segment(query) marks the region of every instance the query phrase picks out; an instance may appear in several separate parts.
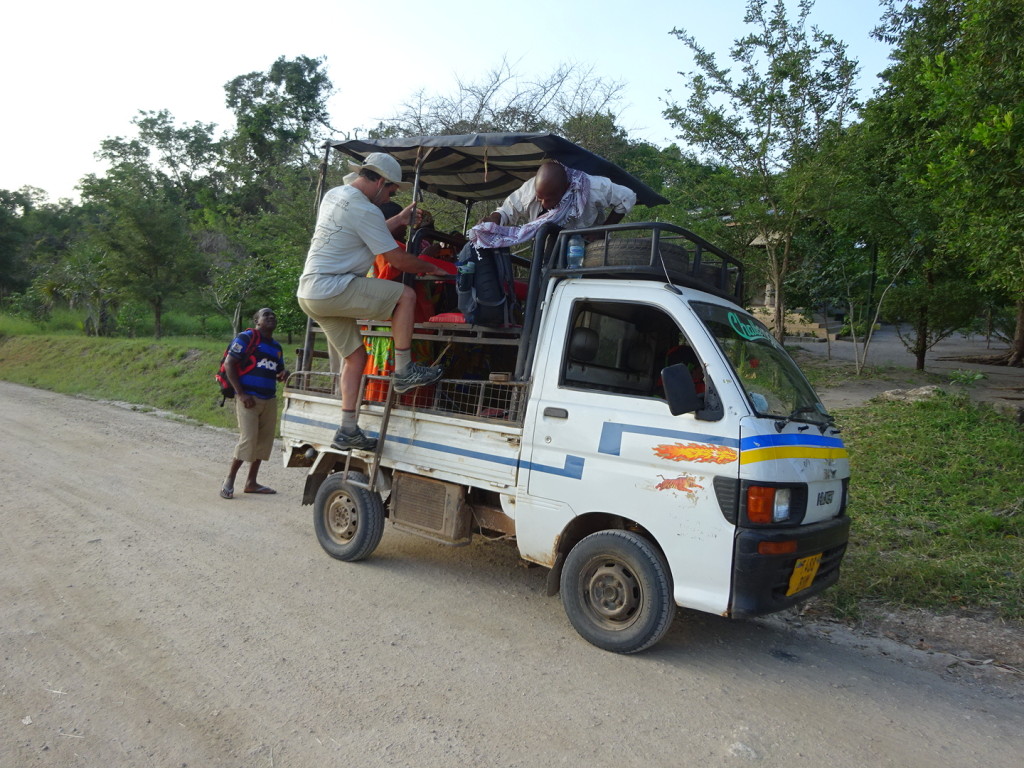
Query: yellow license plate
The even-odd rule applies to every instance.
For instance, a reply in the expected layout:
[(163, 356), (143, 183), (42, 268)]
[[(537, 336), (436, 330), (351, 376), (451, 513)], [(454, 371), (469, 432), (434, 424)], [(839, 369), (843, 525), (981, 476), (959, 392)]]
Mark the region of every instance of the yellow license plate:
[(811, 586), (818, 571), (822, 555), (820, 552), (819, 554), (799, 559), (796, 561), (793, 572), (790, 578), (788, 589), (785, 595), (790, 596)]

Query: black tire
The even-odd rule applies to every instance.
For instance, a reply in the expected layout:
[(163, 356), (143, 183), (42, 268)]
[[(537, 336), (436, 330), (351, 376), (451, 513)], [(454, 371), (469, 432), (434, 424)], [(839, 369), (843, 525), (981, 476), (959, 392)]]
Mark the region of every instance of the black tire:
[[(602, 240), (587, 244), (583, 263), (583, 267), (620, 266), (642, 266), (651, 264), (651, 238), (619, 238), (610, 240), (606, 243)], [(667, 242), (659, 242), (659, 249), (667, 270), (685, 273), (689, 272), (689, 254), (685, 247)], [(661, 260), (655, 256), (654, 264), (655, 268), (661, 268)]]
[[(350, 562), (361, 560), (369, 556), (379, 544), (383, 534), (385, 516), (382, 501), (377, 494), (343, 481), (344, 473), (339, 472), (328, 476), (321, 485), (314, 500), (314, 526), (318, 542), (331, 557)], [(358, 482), (367, 483), (367, 477), (361, 473), (349, 472), (349, 478)]]
[(669, 569), (662, 556), (648, 540), (632, 531), (608, 530), (591, 534), (578, 543), (570, 552), (563, 566), (560, 589), (564, 609), (571, 624), (584, 639), (601, 649), (625, 654), (643, 651), (658, 642), (669, 629), (675, 612)]

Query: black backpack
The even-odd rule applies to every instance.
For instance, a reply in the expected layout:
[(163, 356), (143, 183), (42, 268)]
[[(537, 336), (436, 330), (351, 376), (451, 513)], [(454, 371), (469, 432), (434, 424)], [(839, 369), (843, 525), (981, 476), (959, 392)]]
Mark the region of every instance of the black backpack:
[(495, 327), (506, 327), (516, 324), (519, 305), (514, 292), (514, 279), (511, 260), (511, 251), (507, 248), (485, 249), (476, 247), (469, 242), (457, 257), (458, 276), (456, 282), (459, 310), (464, 316), (467, 323)]
[[(246, 346), (243, 358), (239, 366), (238, 372), (239, 376), (249, 372), (255, 368), (257, 361), (254, 353), (261, 341), (261, 335), (256, 329), (248, 328), (239, 335), (249, 334), (249, 340)], [(225, 363), (230, 351), (232, 340), (223, 354), (218, 371), (215, 375), (215, 379), (219, 386), (221, 397), (220, 405), (222, 408), (227, 398), (235, 398), (235, 391), (227, 377), (225, 369)]]

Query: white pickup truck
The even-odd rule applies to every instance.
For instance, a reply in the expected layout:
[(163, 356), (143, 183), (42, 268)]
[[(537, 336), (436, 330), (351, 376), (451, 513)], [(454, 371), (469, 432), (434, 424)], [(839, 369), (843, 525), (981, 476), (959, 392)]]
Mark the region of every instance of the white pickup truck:
[[(379, 437), (377, 453), (338, 452), (329, 447), (341, 413), (331, 374), (311, 371), (317, 332), (308, 332), (303, 364), (285, 387), (281, 428), (287, 466), (308, 467), (304, 503), (313, 503), (315, 533), (327, 554), (353, 562), (368, 557), (380, 542), (387, 519), (396, 528), (453, 545), (469, 544), (475, 534), (514, 537), (521, 557), (549, 569), (549, 594), (559, 593), (571, 625), (589, 642), (616, 653), (638, 652), (657, 642), (669, 628), (677, 605), (730, 617), (750, 617), (790, 607), (836, 582), (848, 539), (848, 460), (839, 430), (788, 353), (759, 322), (737, 304), (743, 288), (740, 263), (690, 232), (665, 224), (646, 223), (590, 229), (583, 268), (566, 268), (569, 231), (546, 230), (535, 242), (522, 323), (499, 328), (437, 323), (418, 325), (416, 336), (445, 350), (446, 378), (429, 390), (362, 400), (360, 422), (365, 433)], [(401, 158), (401, 139), (343, 151), (387, 151)], [(412, 158), (409, 170), (428, 175)]]

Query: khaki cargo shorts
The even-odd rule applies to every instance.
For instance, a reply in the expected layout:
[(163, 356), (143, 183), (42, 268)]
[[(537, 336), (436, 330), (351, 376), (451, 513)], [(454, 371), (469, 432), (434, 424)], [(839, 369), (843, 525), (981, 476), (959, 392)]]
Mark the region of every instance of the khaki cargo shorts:
[(352, 280), (341, 293), (326, 299), (312, 299), (298, 298), (299, 307), (322, 327), (331, 345), (345, 358), (364, 344), (356, 319), (383, 320), (390, 318), (405, 286), (395, 281), (358, 277)]

